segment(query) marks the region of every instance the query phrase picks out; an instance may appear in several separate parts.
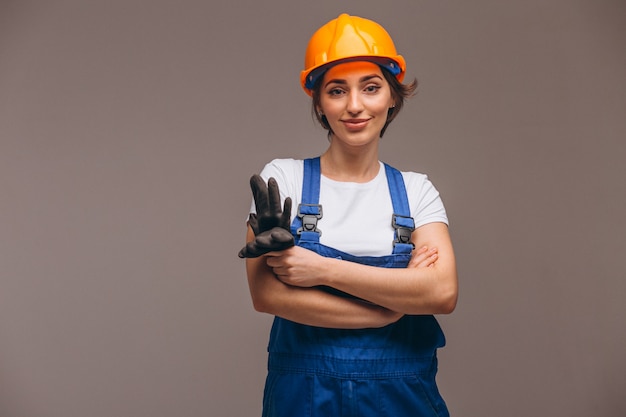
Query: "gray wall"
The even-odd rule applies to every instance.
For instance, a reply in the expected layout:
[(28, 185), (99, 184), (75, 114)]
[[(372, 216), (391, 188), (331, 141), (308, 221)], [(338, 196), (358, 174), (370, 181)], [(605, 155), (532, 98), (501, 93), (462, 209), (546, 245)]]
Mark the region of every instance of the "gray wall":
[(408, 75), (421, 81), (420, 94), (410, 102), (384, 138), (382, 159), (402, 169), (426, 172), (439, 189), (449, 212), (460, 272), (461, 298), (455, 314), (441, 318), (449, 343), (441, 353), (440, 387), (454, 416), (622, 416), (626, 414), (626, 301), (625, 213), (626, 209), (626, 3), (616, 0), (444, 1), (262, 2), (142, 1), (0, 1), (0, 415), (4, 417), (259, 416), (270, 318), (252, 311), (242, 262), (235, 256), (243, 241), (249, 201), (248, 177), (273, 157), (311, 157), (326, 149), (325, 134), (311, 121), (308, 99), (297, 84), (307, 40), (317, 27), (343, 11), (377, 20), (388, 28), (409, 65)]

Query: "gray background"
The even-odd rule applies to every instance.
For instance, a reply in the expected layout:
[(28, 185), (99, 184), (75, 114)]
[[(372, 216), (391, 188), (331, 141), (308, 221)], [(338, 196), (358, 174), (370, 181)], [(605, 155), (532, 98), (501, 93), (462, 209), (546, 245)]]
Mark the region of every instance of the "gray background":
[(461, 281), (460, 300), (455, 314), (441, 318), (449, 343), (441, 352), (440, 387), (454, 416), (626, 416), (626, 301), (625, 221), (626, 203), (626, 3), (617, 0), (441, 1), (250, 1), (246, 2), (160, 1), (1, 1), (0, 6), (0, 415), (4, 417), (259, 416), (270, 318), (252, 311), (243, 264), (235, 255), (243, 243), (250, 195), (246, 180), (272, 158), (315, 156), (326, 148), (325, 134), (311, 119), (308, 99), (297, 84), (307, 40), (316, 28), (343, 11), (377, 20), (388, 29), (408, 63), (408, 78), (418, 77), (421, 89), (383, 139), (381, 158), (401, 169), (426, 172), (441, 192), (450, 216)]

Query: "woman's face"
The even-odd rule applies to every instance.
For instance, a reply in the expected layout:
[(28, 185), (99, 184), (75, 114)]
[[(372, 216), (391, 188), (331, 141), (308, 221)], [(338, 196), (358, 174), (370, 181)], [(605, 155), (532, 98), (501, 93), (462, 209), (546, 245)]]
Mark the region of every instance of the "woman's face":
[(387, 119), (389, 109), (394, 105), (389, 84), (385, 79), (379, 66), (371, 62), (355, 61), (336, 65), (327, 70), (322, 81), (320, 92), (319, 110), (325, 115), (332, 130), (332, 138), (354, 146), (364, 145), (378, 139)]

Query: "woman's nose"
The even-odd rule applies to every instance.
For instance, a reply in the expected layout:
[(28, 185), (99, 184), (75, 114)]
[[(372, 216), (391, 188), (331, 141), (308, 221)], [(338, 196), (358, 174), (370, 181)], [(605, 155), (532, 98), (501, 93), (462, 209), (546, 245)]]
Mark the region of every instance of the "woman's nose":
[(356, 114), (360, 113), (363, 109), (363, 104), (360, 96), (357, 91), (354, 91), (354, 90), (349, 93), (347, 107), (347, 111), (352, 114)]

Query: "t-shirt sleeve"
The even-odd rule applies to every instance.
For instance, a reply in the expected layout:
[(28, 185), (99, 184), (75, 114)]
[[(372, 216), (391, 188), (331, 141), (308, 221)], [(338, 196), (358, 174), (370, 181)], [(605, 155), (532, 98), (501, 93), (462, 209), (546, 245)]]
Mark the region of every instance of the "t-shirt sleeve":
[(409, 172), (404, 174), (408, 197), (412, 215), (414, 219), (416, 228), (429, 223), (437, 222), (441, 222), (448, 224), (447, 214), (439, 193), (427, 176), (423, 174)]

